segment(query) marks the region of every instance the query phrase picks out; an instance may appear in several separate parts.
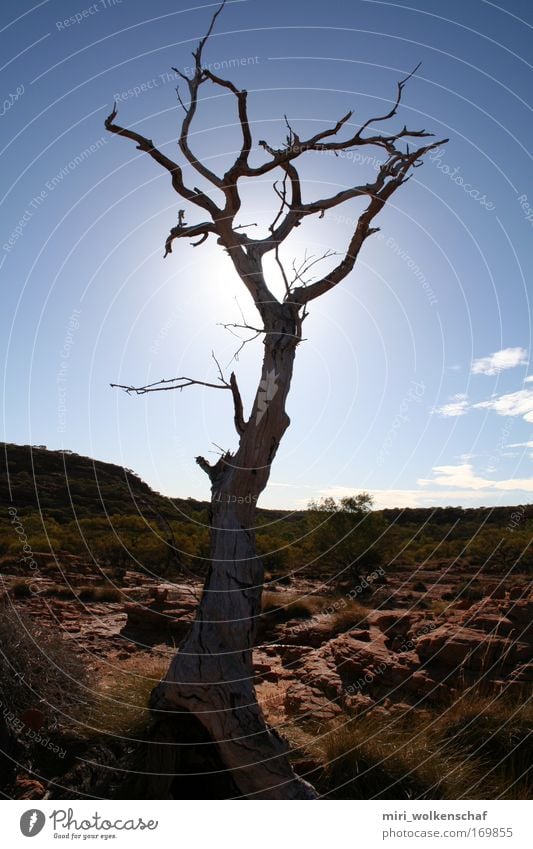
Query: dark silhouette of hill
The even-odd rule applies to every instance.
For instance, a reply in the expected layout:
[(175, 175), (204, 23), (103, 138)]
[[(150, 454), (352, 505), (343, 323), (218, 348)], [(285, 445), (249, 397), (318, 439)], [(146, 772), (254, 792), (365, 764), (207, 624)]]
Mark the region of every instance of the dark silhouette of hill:
[(60, 522), (70, 521), (75, 517), (96, 517), (102, 515), (129, 515), (145, 512), (147, 505), (169, 518), (175, 514), (177, 508), (189, 511), (203, 509), (208, 505), (191, 499), (169, 499), (156, 492), (130, 469), (114, 464), (92, 459), (69, 451), (49, 450), (42, 446), (19, 445), (1, 442), (0, 479), (0, 496), (3, 506), (14, 505), (18, 511), (40, 510)]

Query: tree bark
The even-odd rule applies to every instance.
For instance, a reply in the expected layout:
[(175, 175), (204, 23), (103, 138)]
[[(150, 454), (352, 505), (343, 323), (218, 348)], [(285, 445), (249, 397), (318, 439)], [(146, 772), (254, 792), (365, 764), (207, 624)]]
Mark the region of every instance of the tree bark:
[(281, 439), (290, 422), (285, 407), (292, 376), (296, 347), (300, 338), (298, 311), (290, 304), (272, 304), (262, 310), (266, 333), (261, 378), (249, 420), (244, 423), (237, 452), (223, 456), (214, 467), (199, 459), (211, 479), (211, 562), (195, 621), (172, 662), (166, 677), (152, 693), (152, 707), (158, 711), (180, 712), (192, 713), (208, 731), (242, 796), (266, 799), (317, 798), (311, 785), (296, 776), (288, 760), (288, 747), (276, 731), (268, 727), (255, 694), (252, 652), (261, 605), (264, 574), (262, 562), (257, 555), (254, 531), (257, 499), (267, 484), (271, 466)]

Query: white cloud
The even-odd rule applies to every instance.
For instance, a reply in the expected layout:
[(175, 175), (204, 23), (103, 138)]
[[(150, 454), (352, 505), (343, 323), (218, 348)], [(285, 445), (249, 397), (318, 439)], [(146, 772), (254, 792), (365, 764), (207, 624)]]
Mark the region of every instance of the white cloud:
[(524, 380), (525, 383), (529, 383), (533, 382), (533, 375), (529, 375), (531, 376), (527, 376)]
[(490, 400), (477, 403), (472, 406), (475, 408), (482, 408), (494, 410), (498, 415), (505, 416), (522, 416), (528, 422), (533, 422), (533, 390), (528, 389), (524, 389), (516, 392), (494, 397)]
[(434, 467), (432, 471), (437, 475), (431, 479), (421, 479), (417, 482), (423, 486), (430, 484), (436, 484), (446, 486), (457, 487), (461, 489), (482, 489), (492, 482), (485, 479), (474, 475), (472, 465), (468, 463), (463, 463), (458, 465), (440, 466)]
[(466, 414), (469, 407), (467, 395), (460, 393), (451, 397), (450, 401), (442, 406), (436, 409), (436, 412), (445, 417), (457, 417)]
[(493, 353), (489, 356), (476, 359), (472, 362), (471, 371), (474, 374), (480, 374), (492, 376), (498, 374), (504, 370), (528, 363), (528, 354), (527, 350), (521, 347), (512, 347), (503, 349)]
[(453, 487), (477, 492), (478, 497), (481, 490), (522, 491), (533, 492), (533, 478), (527, 478), (523, 479), (515, 478), (499, 480), (492, 480), (475, 475), (471, 464), (466, 463), (457, 465), (433, 467), (433, 472), (437, 474), (432, 479), (421, 479), (417, 482), (422, 486), (433, 485)]

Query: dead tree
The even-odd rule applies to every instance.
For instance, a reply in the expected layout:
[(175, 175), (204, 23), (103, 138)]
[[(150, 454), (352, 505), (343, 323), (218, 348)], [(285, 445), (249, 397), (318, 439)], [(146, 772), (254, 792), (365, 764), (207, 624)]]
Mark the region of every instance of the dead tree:
[[(429, 142), (430, 133), (405, 127), (388, 133), (378, 129), (396, 116), (408, 77), (398, 83), (396, 95), (389, 111), (355, 126), (351, 110), (333, 125), (308, 137), (300, 135), (287, 121), (287, 140), (278, 148), (262, 140), (254, 146), (247, 105), (247, 93), (203, 65), (204, 50), (224, 1), (213, 17), (207, 33), (194, 52), (194, 73), (189, 77), (176, 70), (189, 90), (185, 101), (178, 95), (184, 115), (178, 142), (183, 159), (224, 197), (224, 206), (216, 204), (208, 192), (186, 185), (180, 165), (157, 148), (151, 139), (118, 124), (116, 103), (105, 123), (106, 130), (132, 141), (168, 173), (174, 191), (203, 217), (198, 223), (186, 223), (184, 209), (166, 239), (165, 256), (171, 253), (177, 239), (190, 239), (196, 247), (212, 236), (228, 254), (259, 315), (261, 326), (252, 329), (264, 337), (264, 355), (257, 390), (247, 417), (234, 372), (226, 379), (221, 370), (216, 383), (180, 377), (145, 386), (120, 386), (130, 393), (165, 391), (195, 385), (227, 390), (231, 394), (238, 447), (212, 464), (200, 456), (195, 460), (210, 480), (212, 494), (210, 516), (211, 560), (195, 622), (153, 695), (154, 708), (178, 713), (190, 712), (202, 722), (242, 795), (257, 798), (315, 798), (314, 790), (294, 774), (287, 757), (287, 744), (267, 725), (254, 693), (252, 655), (256, 625), (261, 608), (263, 566), (257, 554), (254, 533), (256, 501), (266, 487), (278, 446), (290, 422), (286, 409), (296, 350), (302, 339), (302, 324), (310, 303), (339, 285), (351, 272), (366, 240), (380, 228), (372, 226), (375, 218), (428, 152), (447, 140)], [(306, 218), (319, 215), (357, 197), (365, 202), (344, 254), (325, 275), (311, 281), (306, 278), (312, 259), (288, 273), (278, 252), (281, 245)], [(202, 87), (207, 83), (225, 91), (235, 102), (241, 132), (240, 148), (232, 165), (221, 176), (197, 158), (188, 142)], [(315, 200), (304, 200), (298, 162), (309, 152), (339, 152), (363, 147), (376, 149), (383, 157), (374, 180)], [(277, 212), (265, 238), (254, 238), (234, 222), (241, 208), (240, 181), (276, 173), (281, 178), (275, 185)], [(273, 251), (285, 286), (284, 298), (276, 299), (264, 274), (263, 261)], [(261, 164), (252, 164), (258, 153), (263, 154)]]

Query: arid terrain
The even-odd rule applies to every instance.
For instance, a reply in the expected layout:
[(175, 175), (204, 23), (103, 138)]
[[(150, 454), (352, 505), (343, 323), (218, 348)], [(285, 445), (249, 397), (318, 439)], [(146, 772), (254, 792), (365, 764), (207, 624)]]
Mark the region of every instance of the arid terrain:
[[(314, 570), (281, 568), (278, 560), (267, 573), (254, 657), (258, 697), (268, 720), (288, 742), (294, 767), (325, 795), (340, 798), (526, 798), (530, 792), (530, 761), (533, 599), (528, 568), (522, 564), (482, 566), (422, 557), (420, 565), (389, 557), (373, 568), (361, 570), (357, 576), (329, 569), (321, 581)], [(165, 722), (149, 712), (149, 693), (164, 673), (195, 612), (202, 581), (183, 562), (167, 564), (161, 576), (131, 559), (114, 569), (112, 559), (91, 552), (39, 551), (19, 528), (17, 545), (28, 546), (33, 572), (13, 544), (1, 557), (3, 608), (1, 637), (4, 662), (0, 684), (4, 726), (3, 793), (16, 798), (127, 797), (231, 797), (231, 782), (217, 771), (216, 753), (184, 722), (180, 754), (181, 776), (166, 776), (161, 754)], [(21, 529), (29, 512), (21, 508), (16, 517)]]

